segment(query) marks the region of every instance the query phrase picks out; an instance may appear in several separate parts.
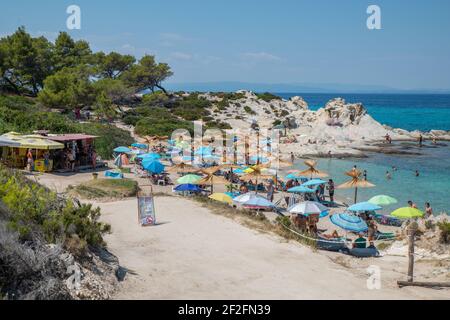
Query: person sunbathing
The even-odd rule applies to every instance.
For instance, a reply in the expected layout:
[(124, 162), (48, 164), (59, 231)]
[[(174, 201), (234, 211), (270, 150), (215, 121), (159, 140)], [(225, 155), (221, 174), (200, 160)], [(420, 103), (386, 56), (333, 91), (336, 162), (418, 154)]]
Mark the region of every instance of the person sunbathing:
[(342, 237), (338, 234), (337, 230), (334, 230), (332, 234), (330, 235), (326, 234), (322, 234), (323, 237), (329, 239), (338, 239)]

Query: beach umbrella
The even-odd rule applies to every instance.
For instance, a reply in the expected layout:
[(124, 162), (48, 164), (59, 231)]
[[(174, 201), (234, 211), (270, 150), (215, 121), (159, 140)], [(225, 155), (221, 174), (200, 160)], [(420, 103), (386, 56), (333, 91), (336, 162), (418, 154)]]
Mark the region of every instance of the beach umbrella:
[(131, 151), (132, 150), (128, 148), (123, 146), (122, 146), (115, 148), (113, 151), (116, 153), (130, 153)]
[(371, 198), (368, 202), (376, 205), (383, 206), (387, 206), (392, 204), (396, 204), (398, 202), (397, 199), (394, 198), (386, 195), (379, 195)]
[(191, 174), (189, 174), (177, 179), (177, 183), (182, 184), (197, 184), (198, 181), (202, 179), (202, 177), (197, 175)]
[(161, 159), (161, 156), (159, 154), (153, 153), (144, 153), (146, 154), (141, 154), (136, 157), (137, 158), (145, 160), (149, 159), (150, 160), (157, 160)]
[(163, 172), (165, 168), (165, 166), (158, 161), (150, 161), (152, 162), (147, 162), (143, 163), (143, 167), (145, 170), (155, 174), (159, 174)]
[(238, 196), (233, 199), (234, 202), (237, 203), (241, 204), (244, 203), (254, 197), (261, 197), (256, 194), (251, 192), (241, 195)]
[(421, 211), (415, 208), (409, 207), (403, 207), (405, 208), (400, 208), (396, 210), (391, 213), (391, 216), (402, 219), (409, 219), (416, 218), (420, 218), (424, 216), (424, 213)]
[(375, 211), (383, 209), (379, 206), (368, 202), (360, 202), (362, 203), (357, 203), (347, 208), (348, 211), (356, 212), (365, 211)]
[(134, 143), (130, 146), (140, 149), (144, 149), (144, 150), (148, 149), (148, 145), (146, 144), (138, 143)]
[(366, 222), (361, 218), (358, 216), (353, 215), (345, 213), (339, 213), (331, 216), (330, 219), (332, 223), (340, 227), (345, 230), (355, 232), (363, 232), (367, 231), (368, 227)]
[(242, 203), (240, 203), (244, 206), (248, 206), (261, 208), (274, 207), (274, 204), (265, 198), (258, 196), (254, 197), (253, 197), (246, 201)]
[(174, 191), (181, 192), (201, 192), (202, 190), (199, 186), (192, 184), (182, 184), (174, 188)]
[(231, 204), (233, 203), (233, 198), (228, 195), (224, 193), (215, 193), (211, 195), (210, 194), (209, 198), (219, 202)]
[(182, 162), (183, 163), (176, 164), (173, 166), (167, 169), (168, 172), (179, 173), (190, 173), (199, 171), (199, 169), (189, 164)]
[(285, 179), (297, 180), (306, 179), (308, 179), (304, 176), (302, 176), (297, 173), (297, 174), (295, 173), (291, 173), (286, 176), (285, 175)]
[(307, 187), (311, 186), (315, 186), (320, 185), (328, 183), (327, 182), (321, 179), (313, 179), (311, 180), (310, 180), (302, 184), (302, 186)]
[(354, 169), (350, 171), (345, 173), (348, 176), (352, 178), (352, 179), (342, 184), (337, 187), (339, 189), (350, 189), (354, 188), (355, 190), (354, 199), (354, 203), (358, 202), (357, 201), (357, 194), (358, 188), (368, 188), (375, 187), (375, 185), (371, 183), (364, 179), (361, 179), (361, 172), (358, 170)]
[(308, 176), (312, 179), (313, 178), (321, 178), (328, 177), (328, 174), (315, 168), (317, 164), (317, 162), (312, 160), (308, 160), (304, 161), (305, 165), (309, 167), (309, 168), (301, 172), (298, 174)]
[(295, 204), (289, 208), (288, 207), (288, 212), (290, 213), (301, 214), (307, 216), (309, 215), (320, 214), (329, 210), (328, 208), (321, 204), (317, 202), (309, 201), (305, 201), (307, 202), (303, 202)]
[(268, 167), (264, 165), (258, 165), (251, 167), (252, 171), (242, 176), (240, 179), (244, 181), (251, 181), (255, 180), (256, 185), (258, 185), (258, 180), (270, 179), (274, 179), (272, 175), (265, 174), (261, 171), (266, 168)]
[(314, 193), (317, 191), (315, 190), (307, 187), (301, 186), (298, 186), (291, 188), (287, 190), (287, 192), (292, 193)]
[(216, 176), (213, 174), (207, 174), (207, 176), (201, 179), (197, 182), (197, 184), (202, 185), (206, 185), (211, 186), (211, 193), (213, 193), (214, 184), (215, 185), (224, 185), (229, 184), (229, 181), (228, 181), (224, 178), (220, 176)]

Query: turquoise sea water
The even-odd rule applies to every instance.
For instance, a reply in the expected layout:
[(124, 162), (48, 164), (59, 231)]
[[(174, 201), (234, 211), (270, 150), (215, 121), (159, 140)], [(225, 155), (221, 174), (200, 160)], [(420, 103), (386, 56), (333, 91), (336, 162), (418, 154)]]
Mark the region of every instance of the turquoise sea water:
[[(411, 151), (418, 151), (423, 155), (417, 156), (371, 154), (365, 159), (319, 159), (319, 168), (328, 172), (338, 185), (350, 179), (344, 173), (356, 165), (361, 171), (365, 169), (368, 173), (368, 180), (377, 186), (369, 189), (359, 189), (358, 194), (358, 201), (365, 201), (374, 195), (384, 194), (392, 196), (399, 200), (398, 204), (385, 208), (384, 213), (388, 213), (401, 206), (406, 206), (408, 200), (412, 200), (423, 210), (425, 202), (430, 202), (435, 213), (445, 212), (450, 213), (450, 142), (443, 143), (438, 146), (433, 146), (427, 143), (423, 148), (419, 148), (416, 143), (402, 143)], [(419, 130), (426, 131), (431, 129), (450, 130), (450, 95), (398, 95), (304, 94), (281, 94), (285, 98), (297, 95), (302, 96), (308, 103), (311, 109), (317, 109), (325, 104), (331, 98), (339, 96), (344, 98), (349, 102), (362, 102), (374, 118), (380, 122), (396, 127), (408, 130)], [(353, 202), (354, 190), (336, 190), (337, 194), (345, 198), (349, 204)], [(386, 180), (386, 171), (391, 172), (392, 180)], [(300, 160), (296, 165), (297, 168), (306, 169)], [(415, 178), (414, 171), (419, 170), (420, 176)], [(397, 171), (393, 171), (392, 166), (397, 167)]]
[(396, 128), (400, 128), (408, 130), (415, 130), (428, 131), (432, 129), (441, 130), (450, 130), (450, 95), (412, 94), (319, 94), (297, 93), (286, 93), (282, 94), (276, 94), (282, 97), (288, 99), (293, 96), (302, 96), (308, 104), (311, 110), (316, 110), (323, 106), (330, 100), (336, 97), (341, 97), (350, 103), (355, 103), (359, 102), (363, 103), (370, 115), (379, 122)]

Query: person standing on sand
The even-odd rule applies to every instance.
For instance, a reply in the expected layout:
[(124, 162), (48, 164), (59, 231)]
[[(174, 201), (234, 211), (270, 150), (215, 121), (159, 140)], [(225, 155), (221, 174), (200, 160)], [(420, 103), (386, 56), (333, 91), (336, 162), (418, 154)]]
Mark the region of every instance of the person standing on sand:
[(334, 202), (334, 196), (335, 188), (334, 181), (331, 179), (329, 179), (327, 189), (328, 187), (329, 197), (331, 202)]
[(422, 147), (423, 143), (423, 137), (421, 133), (419, 136), (419, 147)]
[(27, 159), (27, 170), (30, 172), (32, 172), (33, 168), (34, 162), (32, 151), (31, 149), (28, 149), (27, 156), (26, 155)]
[(293, 152), (292, 151), (290, 155), (291, 159), (291, 163), (294, 163), (295, 157)]
[(96, 149), (92, 149), (91, 156), (91, 161), (93, 169), (94, 172), (96, 169), (97, 154), (95, 150)]
[(366, 182), (367, 180), (367, 170), (364, 170), (363, 173), (363, 177)]
[(432, 216), (433, 214), (433, 210), (429, 202), (426, 202), (425, 207), (425, 218), (428, 218)]

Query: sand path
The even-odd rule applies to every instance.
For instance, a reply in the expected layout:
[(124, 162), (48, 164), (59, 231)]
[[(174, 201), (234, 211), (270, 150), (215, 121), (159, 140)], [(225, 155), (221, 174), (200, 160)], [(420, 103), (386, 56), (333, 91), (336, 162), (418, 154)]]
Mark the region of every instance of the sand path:
[(121, 285), (115, 298), (120, 299), (342, 299), (391, 299), (443, 297), (436, 291), (411, 290), (407, 288), (400, 290), (394, 287), (392, 282), (383, 282), (381, 290), (367, 290), (365, 275), (356, 275), (353, 271), (333, 262), (325, 255), (314, 252), (308, 248), (295, 243), (287, 243), (277, 236), (257, 232), (241, 225), (233, 220), (214, 214), (192, 201), (176, 197), (157, 197), (155, 203), (159, 226), (143, 228), (137, 224), (137, 204), (135, 199), (109, 203), (98, 203), (102, 210), (102, 219), (112, 225), (113, 232), (105, 238), (110, 249), (119, 258), (122, 266), (130, 270), (125, 280)]

